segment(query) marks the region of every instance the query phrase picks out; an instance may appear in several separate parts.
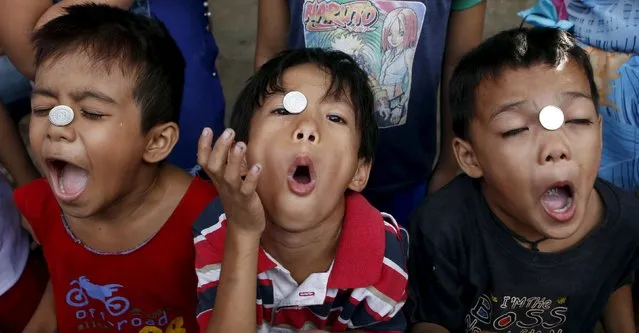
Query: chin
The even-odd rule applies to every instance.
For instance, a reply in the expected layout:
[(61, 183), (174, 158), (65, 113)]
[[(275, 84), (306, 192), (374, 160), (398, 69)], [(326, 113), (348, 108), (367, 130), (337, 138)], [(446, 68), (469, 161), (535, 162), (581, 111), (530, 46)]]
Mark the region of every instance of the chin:
[(90, 210), (82, 209), (70, 208), (66, 208), (62, 207), (62, 213), (67, 217), (71, 217), (79, 219), (83, 219), (88, 218), (95, 215), (95, 212)]
[(61, 202), (59, 199), (58, 202), (63, 214), (68, 217), (78, 218), (82, 219), (83, 218), (87, 218), (95, 215), (98, 210), (93, 207), (89, 204), (85, 202), (83, 203), (79, 202), (67, 203)]
[(282, 229), (288, 232), (302, 232), (316, 227), (322, 220), (317, 218), (319, 214), (313, 210), (309, 209), (304, 209), (299, 206), (295, 207), (299, 209), (291, 210), (281, 210), (276, 214), (271, 216), (272, 223)]

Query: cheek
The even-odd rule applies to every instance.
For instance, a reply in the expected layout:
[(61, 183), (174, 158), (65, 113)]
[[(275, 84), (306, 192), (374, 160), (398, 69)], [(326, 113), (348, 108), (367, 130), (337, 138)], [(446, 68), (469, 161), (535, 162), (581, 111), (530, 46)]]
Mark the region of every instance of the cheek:
[(257, 139), (253, 140), (253, 138), (247, 146), (247, 151), (246, 155), (247, 167), (251, 168), (250, 167), (256, 163), (260, 163), (264, 167), (267, 162), (265, 158), (273, 154), (269, 154), (268, 150), (269, 146), (264, 144), (264, 140)]
[(477, 154), (477, 158), (487, 179), (490, 179), (494, 183), (508, 184), (507, 188), (516, 188), (518, 187), (511, 184), (518, 184), (523, 185), (525, 176), (531, 173), (530, 168), (535, 165), (536, 152), (531, 144), (524, 144), (517, 142), (518, 138), (512, 138), (499, 142), (493, 140), (482, 145), (478, 145)]
[(142, 161), (142, 157), (145, 149), (145, 137), (138, 131), (124, 126), (116, 125), (107, 127), (96, 127), (89, 130), (83, 130), (80, 135), (85, 149), (89, 155), (94, 167), (123, 169), (129, 166), (132, 167)]
[(602, 144), (602, 140), (601, 133), (598, 127), (590, 129), (587, 131), (582, 131), (571, 135), (570, 140), (571, 149), (573, 154), (573, 158), (581, 163), (592, 163), (599, 160), (601, 156)]

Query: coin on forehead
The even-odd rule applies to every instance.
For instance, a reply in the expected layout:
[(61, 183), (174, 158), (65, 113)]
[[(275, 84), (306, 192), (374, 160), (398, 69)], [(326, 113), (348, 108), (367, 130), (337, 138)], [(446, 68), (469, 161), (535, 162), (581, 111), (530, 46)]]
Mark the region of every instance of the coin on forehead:
[(548, 105), (541, 109), (539, 113), (539, 120), (541, 124), (545, 129), (553, 131), (559, 129), (563, 125), (564, 121), (564, 114), (562, 110), (556, 106)]
[(53, 107), (50, 111), (48, 116), (49, 120), (53, 125), (63, 127), (61, 126), (66, 126), (72, 122), (74, 118), (74, 113), (72, 108), (68, 106), (64, 105), (60, 105)]
[(291, 113), (297, 114), (303, 112), (307, 106), (307, 99), (304, 94), (298, 91), (292, 91), (287, 93), (284, 97), (283, 101), (283, 105), (286, 110)]

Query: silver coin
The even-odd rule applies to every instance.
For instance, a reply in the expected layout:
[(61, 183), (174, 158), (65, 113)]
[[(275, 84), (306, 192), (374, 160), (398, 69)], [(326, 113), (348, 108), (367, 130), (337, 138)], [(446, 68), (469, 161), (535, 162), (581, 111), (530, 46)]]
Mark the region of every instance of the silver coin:
[(74, 114), (73, 109), (68, 106), (64, 105), (58, 105), (51, 109), (49, 113), (49, 120), (53, 125), (58, 126), (66, 126), (72, 122), (74, 118)]
[(285, 95), (283, 101), (283, 105), (286, 110), (291, 113), (297, 114), (303, 112), (307, 106), (307, 100), (304, 94), (298, 91), (291, 91)]
[(559, 129), (563, 125), (564, 121), (564, 114), (562, 110), (556, 106), (548, 105), (541, 109), (539, 113), (539, 120), (541, 124), (545, 129), (553, 131)]

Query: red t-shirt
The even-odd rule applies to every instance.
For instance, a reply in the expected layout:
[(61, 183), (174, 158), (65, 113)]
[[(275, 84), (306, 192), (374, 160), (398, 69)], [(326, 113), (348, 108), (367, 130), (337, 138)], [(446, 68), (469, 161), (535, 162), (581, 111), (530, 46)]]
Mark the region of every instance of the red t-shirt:
[(67, 333), (78, 332), (122, 332), (169, 333), (199, 332), (195, 317), (197, 301), (197, 280), (194, 268), (194, 250), (192, 234), (192, 224), (205, 207), (218, 194), (213, 185), (195, 177), (186, 193), (164, 226), (146, 243), (131, 251), (118, 253), (99, 254), (87, 248), (75, 240), (61, 217), (61, 210), (46, 180), (39, 179), (16, 190), (14, 194), (19, 209), (30, 223), (34, 232), (44, 251), (53, 287), (59, 331)]

